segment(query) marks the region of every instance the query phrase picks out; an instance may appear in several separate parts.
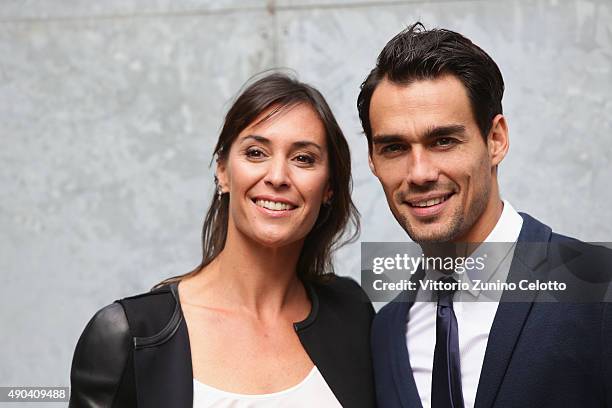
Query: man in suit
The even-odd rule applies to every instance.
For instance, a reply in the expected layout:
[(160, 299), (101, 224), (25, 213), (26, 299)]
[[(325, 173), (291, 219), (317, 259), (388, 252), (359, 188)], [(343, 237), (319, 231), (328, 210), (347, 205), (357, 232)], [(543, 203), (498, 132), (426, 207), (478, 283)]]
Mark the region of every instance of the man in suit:
[(421, 271), (421, 278), (442, 277), (452, 288), (419, 298), (419, 294), (404, 293), (380, 311), (373, 324), (372, 341), (377, 397), (380, 408), (409, 407), (612, 407), (612, 306), (602, 300), (610, 272), (586, 266), (594, 247), (552, 232), (550, 228), (528, 215), (516, 212), (500, 195), (497, 176), (498, 167), (508, 150), (508, 126), (502, 111), (503, 81), (499, 68), (487, 53), (459, 33), (441, 29), (427, 30), (418, 22), (391, 39), (380, 53), (376, 65), (362, 85), (358, 101), (359, 115), (368, 141), (370, 169), (380, 181), (393, 216), (426, 254), (448, 253), (448, 243), (479, 243), (506, 242), (503, 253), (489, 260), (481, 278), (513, 282), (548, 282), (561, 275), (568, 285), (588, 285), (590, 299), (578, 298), (582, 303), (560, 301), (539, 290), (522, 291), (516, 299), (506, 290), (501, 297), (488, 302), (460, 302), (458, 297), (480, 299), (480, 291), (453, 291), (458, 279), (471, 279), (453, 272)]

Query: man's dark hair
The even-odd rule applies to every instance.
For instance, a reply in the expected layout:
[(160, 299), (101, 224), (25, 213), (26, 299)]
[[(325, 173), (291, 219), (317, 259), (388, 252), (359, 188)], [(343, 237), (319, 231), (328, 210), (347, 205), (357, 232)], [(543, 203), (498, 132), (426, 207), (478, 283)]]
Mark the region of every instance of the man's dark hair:
[(362, 84), (357, 103), (360, 119), (370, 147), (372, 142), (372, 132), (369, 114), (371, 99), (375, 89), (382, 79), (386, 79), (396, 84), (408, 85), (416, 80), (433, 79), (446, 74), (451, 74), (458, 78), (466, 88), (476, 122), (485, 141), (495, 116), (502, 113), (502, 100), (504, 89), (504, 82), (499, 68), (489, 55), (461, 34), (445, 29), (426, 30), (422, 23), (417, 22), (398, 34), (389, 41), (378, 56), (376, 66)]

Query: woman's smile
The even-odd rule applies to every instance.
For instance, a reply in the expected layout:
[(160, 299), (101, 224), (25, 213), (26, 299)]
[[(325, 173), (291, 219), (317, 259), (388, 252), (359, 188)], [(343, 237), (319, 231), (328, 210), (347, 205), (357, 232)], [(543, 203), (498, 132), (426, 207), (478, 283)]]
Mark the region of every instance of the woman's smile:
[(257, 197), (252, 199), (252, 201), (256, 206), (259, 211), (264, 214), (268, 215), (272, 217), (283, 217), (291, 215), (294, 210), (299, 207), (286, 199), (280, 198), (269, 198)]

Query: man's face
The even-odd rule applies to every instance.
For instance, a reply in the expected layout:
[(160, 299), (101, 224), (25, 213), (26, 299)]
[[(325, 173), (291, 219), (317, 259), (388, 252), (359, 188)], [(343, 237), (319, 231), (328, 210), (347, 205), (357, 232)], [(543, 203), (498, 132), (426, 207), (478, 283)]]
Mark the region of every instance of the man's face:
[(463, 240), (470, 232), (493, 198), (491, 192), (495, 181), (491, 155), (475, 121), (466, 90), (460, 80), (450, 74), (433, 79), (418, 80), (408, 85), (395, 84), (385, 79), (376, 87), (371, 100), (369, 113), (372, 131), (372, 146), (370, 154), (370, 167), (381, 182), (392, 213), (413, 240), (420, 243), (433, 243)]

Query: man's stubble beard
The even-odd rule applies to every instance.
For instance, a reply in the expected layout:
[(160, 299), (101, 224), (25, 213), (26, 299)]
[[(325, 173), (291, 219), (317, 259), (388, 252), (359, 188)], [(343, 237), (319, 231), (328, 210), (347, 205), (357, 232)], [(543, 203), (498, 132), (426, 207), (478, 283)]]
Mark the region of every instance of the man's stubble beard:
[[(437, 231), (433, 231), (424, 233), (420, 233), (417, 228), (413, 228), (407, 216), (398, 211), (398, 213), (392, 211), (393, 215), (412, 240), (417, 243), (430, 244), (441, 243), (453, 241), (466, 234), (473, 226), (483, 213), (487, 205), (491, 191), (490, 182), (485, 181), (481, 194), (477, 195), (468, 210), (468, 214), (464, 214), (461, 206), (457, 207), (453, 214), (451, 214), (448, 222)], [(394, 199), (396, 203), (401, 202), (399, 197), (395, 196)], [(425, 228), (420, 229), (427, 229), (425, 223)]]

